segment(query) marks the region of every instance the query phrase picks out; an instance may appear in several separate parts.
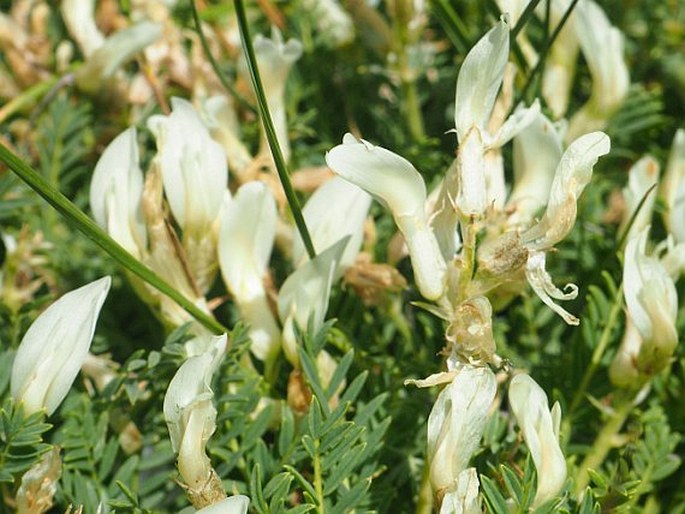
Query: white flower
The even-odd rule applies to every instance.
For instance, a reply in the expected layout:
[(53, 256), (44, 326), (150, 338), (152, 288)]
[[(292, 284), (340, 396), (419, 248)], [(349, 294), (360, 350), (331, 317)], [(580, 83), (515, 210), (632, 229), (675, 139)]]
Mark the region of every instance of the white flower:
[(90, 55), (83, 66), (76, 71), (75, 76), (76, 85), (82, 90), (91, 93), (96, 93), (100, 88), (111, 80), (118, 69), (135, 56), (138, 52), (158, 39), (162, 36), (162, 25), (147, 21), (143, 21), (117, 32), (113, 35), (106, 39), (105, 43)]
[(148, 126), (155, 135), (158, 149), (157, 159), (160, 167), (166, 196), (172, 213), (183, 231), (183, 243), (193, 275), (201, 291), (206, 292), (211, 285), (217, 265), (216, 250), (219, 216), (228, 181), (228, 173), (225, 153), (220, 145), (210, 137), (208, 130), (191, 104), (179, 98), (172, 98), (172, 113), (168, 116), (157, 115), (148, 119)]
[(667, 209), (664, 213), (664, 223), (675, 239), (677, 243), (685, 243), (685, 208), (685, 130), (679, 129), (675, 135), (662, 183), (660, 193), (666, 204)]
[(621, 344), (609, 368), (609, 376), (612, 383), (617, 386), (622, 387), (631, 387), (640, 386), (641, 384), (639, 371), (636, 366), (637, 359), (643, 341), (640, 333), (629, 315), (627, 315), (625, 330)]
[[(303, 48), (301, 43), (293, 38), (284, 43), (281, 32), (276, 27), (272, 27), (271, 39), (266, 38), (260, 34), (256, 35), (253, 44), (258, 67), (268, 106), (282, 153), (285, 160), (289, 160), (290, 150), (285, 103), (285, 88), (288, 75), (292, 66), (301, 57)], [(265, 137), (262, 137), (262, 149), (268, 148)]]
[(94, 219), (116, 241), (139, 260), (147, 248), (147, 234), (141, 206), (143, 187), (143, 175), (139, 165), (139, 157), (135, 128), (131, 127), (116, 137), (106, 148), (97, 163), (92, 177), (90, 191), (90, 204)]
[(265, 361), (272, 361), (280, 350), (280, 330), (272, 314), (264, 285), (264, 280), (275, 237), (277, 216), (275, 201), (269, 189), (264, 183), (252, 181), (242, 186), (238, 191), (234, 199), (227, 198), (220, 230), (219, 247), (219, 262), (223, 278), (237, 305), (241, 315), (249, 325), (249, 334), (252, 341), (251, 350), (258, 359)]
[(467, 468), (458, 475), (454, 485), (447, 493), (444, 497), (440, 509), (440, 514), (483, 514), (478, 502), (479, 482), (475, 468)]
[(148, 119), (148, 125), (156, 137), (160, 164), (165, 191), (171, 211), (184, 233), (202, 233), (209, 230), (217, 218), (221, 207), (228, 180), (226, 157), (220, 145), (210, 137), (208, 130), (192, 105), (188, 101), (178, 98), (171, 98), (172, 112), (169, 116), (157, 115)]
[(244, 171), (254, 159), (241, 139), (241, 131), (239, 121), (233, 105), (232, 98), (225, 95), (215, 95), (205, 100), (202, 105), (203, 118), (211, 133), (212, 137), (222, 145), (227, 157), (230, 172), (236, 176), (241, 184), (249, 180)]
[(639, 370), (652, 376), (665, 367), (677, 346), (678, 338), (675, 322), (678, 308), (678, 300), (675, 285), (662, 263), (654, 256), (645, 255), (648, 232), (647, 228), (638, 236), (630, 240), (626, 247), (623, 273), (624, 295), (629, 313), (643, 340), (636, 362)]
[[(575, 16), (573, 12), (551, 47), (546, 57), (542, 80), (541, 94), (552, 113), (555, 120), (563, 117), (567, 110), (574, 78), (579, 48), (578, 38), (575, 28)], [(550, 26), (553, 31), (560, 23), (571, 4), (570, 0), (551, 0), (550, 9)], [(536, 11), (539, 18), (544, 19), (546, 15), (546, 5), (538, 4)]]
[(242, 495), (235, 495), (196, 511), (196, 514), (247, 514), (249, 503), (249, 497)]
[[(631, 167), (627, 186), (623, 190), (623, 194), (626, 204), (626, 208), (620, 228), (619, 233), (623, 234), (634, 215), (635, 217), (625, 240), (631, 239), (641, 232), (650, 224), (653, 209), (657, 194), (654, 186), (658, 183), (660, 168), (658, 163), (652, 156), (644, 156)], [(650, 189), (652, 189), (640, 207), (640, 203)], [(639, 206), (641, 211), (636, 212)]]
[(509, 226), (525, 225), (530, 223), (539, 210), (546, 205), (555, 172), (563, 153), (561, 137), (557, 129), (546, 116), (539, 112), (533, 122), (516, 136), (513, 141), (513, 160), (514, 184), (512, 192), (508, 200), (507, 210), (515, 209), (507, 220)]
[(592, 91), (589, 101), (572, 117), (569, 128), (568, 140), (572, 140), (590, 131), (604, 129), (607, 121), (623, 103), (630, 85), (630, 78), (623, 54), (623, 35), (618, 29), (612, 26), (603, 10), (593, 0), (581, 0), (575, 10), (575, 29), (582, 53), (588, 65), (592, 79)]
[(226, 334), (213, 338), (213, 343), (210, 349), (202, 355), (191, 357), (183, 363), (172, 379), (165, 395), (163, 408), (164, 416), (169, 432), (173, 451), (178, 455), (177, 464), (180, 475), (187, 486), (193, 490), (201, 490), (209, 482), (212, 472), (210, 460), (205, 451), (206, 444), (216, 428), (216, 410), (213, 404), (213, 392), (210, 386), (211, 378), (224, 356), (227, 342)]
[(538, 506), (557, 496), (561, 490), (566, 480), (566, 463), (558, 441), (561, 416), (561, 409), (557, 401), (550, 411), (546, 394), (530, 376), (523, 374), (515, 376), (511, 381), (509, 388), (509, 402), (530, 452), (537, 470), (537, 491), (532, 507)]
[(85, 58), (87, 58), (105, 43), (105, 38), (98, 28), (95, 22), (94, 14), (95, 0), (63, 0), (61, 6), (62, 17), (70, 35), (75, 39)]
[(336, 146), (326, 154), (326, 162), (331, 169), (345, 179), (362, 188), (385, 204), (392, 213), (398, 227), (404, 236), (408, 246), (417, 285), (422, 295), (429, 300), (435, 300), (443, 294), (446, 265), (434, 234), (429, 226), (425, 210), (426, 198), (426, 189), (424, 181), (416, 169), (405, 159), (384, 148), (375, 146), (364, 140), (358, 140), (350, 134), (346, 134), (341, 145)]
[(302, 4), (305, 9), (311, 14), (322, 38), (334, 47), (342, 46), (351, 42), (355, 37), (354, 23), (349, 13), (341, 6), (339, 1), (335, 0), (304, 0)]
[(571, 230), (575, 222), (577, 211), (577, 200), (592, 176), (592, 169), (600, 157), (608, 153), (610, 149), (610, 141), (607, 135), (602, 132), (594, 132), (580, 137), (571, 143), (562, 156), (553, 179), (546, 211), (539, 223), (522, 234), (522, 239), (528, 248), (532, 250), (543, 250), (548, 249), (563, 239)]
[[(457, 189), (446, 191), (458, 211), (465, 217), (478, 217), (483, 215), (490, 202), (488, 194), (488, 172), (493, 172), (486, 167), (485, 152), (503, 146), (532, 121), (539, 110), (539, 104), (536, 100), (529, 108), (519, 108), (499, 126), (494, 134), (489, 133), (487, 128), (491, 118), (498, 92), (503, 83), (509, 54), (509, 25), (504, 17), (499, 23), (477, 42), (467, 55), (458, 74), (455, 97), (455, 125), (459, 143), (456, 169), (458, 180), (446, 180), (446, 184), (453, 184)], [(490, 177), (490, 183), (502, 182), (496, 177)]]
[(495, 374), (487, 367), (476, 367), (465, 365), (457, 370), (451, 383), (441, 391), (431, 411), (428, 421), (428, 441), (427, 456), (430, 463), (430, 479), (434, 492), (447, 491), (453, 488), (460, 474), (466, 469), (473, 454), (478, 448), (487, 420), (489, 411), (497, 389)]
[[(371, 197), (362, 189), (340, 177), (334, 177), (316, 190), (308, 200), (303, 209), (303, 215), (315, 248), (327, 248), (344, 237), (351, 236), (339, 263), (339, 271), (349, 267), (354, 264), (363, 240), (364, 230), (364, 224), (371, 202)], [(298, 231), (293, 239), (293, 261), (296, 266), (308, 258), (301, 238)]]
[(307, 331), (310, 325), (314, 333), (322, 328), (327, 310), (334, 274), (349, 238), (347, 237), (317, 255), (314, 259), (308, 261), (290, 275), (283, 284), (279, 292), (278, 301), (278, 308), (279, 316), (284, 326), (283, 331), (283, 347), (285, 355), (294, 366), (298, 366), (297, 343), (295, 332), (295, 325), (299, 326), (300, 330)]
[(105, 277), (65, 294), (51, 305), (35, 320), (26, 333), (17, 351), (11, 372), (11, 393), (17, 403), (22, 404), (26, 416), (44, 409), (49, 416), (54, 412), (66, 396), (86, 357), (92, 341), (98, 316), (109, 290), (111, 282), (110, 277)]

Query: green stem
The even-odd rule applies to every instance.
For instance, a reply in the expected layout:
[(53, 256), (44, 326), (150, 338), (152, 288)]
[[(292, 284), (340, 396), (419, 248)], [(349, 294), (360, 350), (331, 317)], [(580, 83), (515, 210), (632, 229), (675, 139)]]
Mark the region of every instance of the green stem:
[(257, 109), (241, 95), (238, 92), (228, 81), (221, 71), (217, 62), (211, 53), (208, 42), (203, 31), (195, 0), (190, 0), (191, 9), (196, 30), (200, 39), (204, 52), (212, 67), (216, 75), (225, 89), (244, 107), (254, 113), (257, 113)]
[(592, 355), (590, 363), (587, 367), (571, 403), (566, 419), (570, 421), (572, 415), (578, 407), (583, 399), (588, 386), (591, 380), (598, 368), (605, 351), (610, 342), (613, 329), (623, 305), (622, 299), (623, 283), (616, 292), (613, 305), (606, 324), (601, 335), (600, 340)]
[(208, 314), (203, 311), (150, 269), (130, 254), (82, 211), (60, 192), (49, 184), (47, 180), (29, 166), (0, 142), (0, 160), (11, 169), (30, 187), (42, 197), (74, 226), (112, 257), (116, 261), (137, 276), (173, 300), (204, 326), (216, 334), (226, 333), (230, 331)]
[(414, 141), (419, 141), (425, 138), (425, 133), (423, 117), (417, 92), (416, 81), (411, 79), (402, 81), (402, 86), (404, 102), (404, 109), (410, 133)]
[(625, 393), (617, 397), (616, 405), (613, 411), (599, 433), (592, 447), (580, 465), (575, 480), (574, 493), (577, 498), (584, 492), (590, 481), (589, 470), (597, 470), (605, 460), (608, 454), (616, 446), (616, 439), (625, 421), (633, 408), (633, 396)]
[(259, 112), (277, 171), (297, 227), (309, 257), (313, 259), (316, 255), (314, 247), (303, 216), (299, 201), (292, 186), (287, 168), (278, 140), (269, 110), (258, 67), (257, 61), (251, 39), (244, 5), (242, 0), (234, 0), (234, 3), (240, 31), (242, 44), (244, 50), (251, 79), (258, 103)]

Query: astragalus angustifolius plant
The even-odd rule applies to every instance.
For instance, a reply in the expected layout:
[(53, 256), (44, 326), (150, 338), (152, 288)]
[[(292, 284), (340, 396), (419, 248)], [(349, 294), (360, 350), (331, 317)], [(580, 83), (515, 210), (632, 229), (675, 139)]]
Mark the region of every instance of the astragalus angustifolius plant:
[(187, 1), (5, 1), (0, 19), (0, 159), (0, 256), (0, 512), (273, 514), (415, 513), (419, 514), (685, 512), (683, 453), (682, 275), (685, 268), (685, 85), (680, 74), (685, 14), (666, 2), (645, 6), (591, 0), (453, 1)]

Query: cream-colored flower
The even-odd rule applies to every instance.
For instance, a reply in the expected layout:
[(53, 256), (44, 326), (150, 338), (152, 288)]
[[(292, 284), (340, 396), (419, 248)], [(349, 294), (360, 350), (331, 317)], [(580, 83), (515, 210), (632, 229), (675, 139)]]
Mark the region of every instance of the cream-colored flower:
[(172, 113), (168, 116), (157, 115), (149, 118), (148, 125), (156, 137), (158, 152), (157, 159), (160, 167), (166, 196), (171, 210), (183, 233), (182, 240), (193, 275), (201, 291), (206, 292), (210, 286), (217, 268), (216, 249), (220, 212), (228, 182), (228, 173), (225, 153), (220, 145), (210, 137), (209, 132), (191, 103), (179, 98), (172, 98)]
[[(350, 239), (340, 260), (336, 274), (341, 274), (347, 268), (353, 265), (363, 241), (364, 225), (371, 202), (371, 197), (362, 189), (340, 177), (335, 177), (316, 189), (303, 208), (303, 215), (311, 236), (315, 249), (326, 248), (345, 237), (350, 235)], [(296, 266), (308, 259), (302, 240), (298, 231), (293, 238), (293, 260)]]
[(458, 475), (455, 483), (443, 498), (440, 508), (440, 514), (483, 514), (478, 502), (479, 482), (477, 473), (475, 468), (467, 468)]
[(96, 24), (94, 14), (95, 0), (63, 0), (61, 6), (61, 11), (64, 22), (69, 33), (76, 41), (81, 51), (85, 58), (89, 57), (105, 43), (105, 36), (101, 33)]
[(213, 404), (213, 392), (210, 386), (212, 376), (224, 357), (227, 341), (226, 334), (214, 338), (210, 349), (202, 355), (191, 357), (183, 363), (172, 379), (165, 395), (163, 410), (171, 441), (173, 451), (177, 454), (177, 467), (182, 479), (192, 493), (203, 491), (212, 481), (213, 468), (205, 450), (206, 444), (216, 428), (216, 410)]
[(660, 189), (660, 194), (665, 202), (667, 208), (664, 214), (664, 222), (666, 226), (675, 239), (677, 243), (685, 243), (685, 208), (685, 129), (680, 129), (676, 132)]
[(509, 388), (509, 402), (530, 452), (537, 470), (537, 491), (533, 503), (533, 507), (539, 506), (557, 496), (565, 483), (567, 471), (565, 459), (558, 442), (561, 413), (561, 409), (557, 401), (550, 411), (546, 394), (530, 376), (523, 374), (515, 376), (511, 381)]
[(249, 497), (242, 495), (235, 495), (196, 511), (196, 514), (247, 514), (249, 503)]
[(323, 327), (335, 271), (350, 237), (346, 237), (320, 253), (313, 259), (306, 262), (292, 273), (283, 284), (279, 292), (278, 301), (278, 312), (283, 325), (282, 343), (285, 355), (294, 367), (299, 367), (298, 345), (295, 330), (295, 325), (304, 333), (311, 327), (314, 334)]
[(147, 234), (142, 212), (143, 175), (139, 165), (139, 156), (135, 128), (131, 127), (120, 134), (105, 149), (97, 163), (92, 177), (90, 191), (90, 204), (94, 219), (116, 241), (135, 257), (140, 259), (147, 249)]
[(562, 139), (558, 130), (544, 114), (539, 113), (530, 125), (517, 134), (513, 141), (513, 160), (514, 182), (513, 189), (508, 201), (506, 210), (514, 210), (507, 220), (507, 224), (512, 227), (529, 225), (539, 210), (545, 206), (549, 198), (550, 188), (563, 153)]
[[(281, 32), (273, 26), (270, 39), (259, 34), (255, 36), (253, 45), (268, 106), (282, 153), (286, 161), (290, 158), (290, 143), (288, 135), (287, 116), (285, 101), (285, 89), (288, 76), (293, 64), (301, 57), (303, 48), (301, 43), (297, 40), (293, 39), (284, 42)], [(268, 152), (268, 144), (262, 130), (263, 138), (260, 146), (262, 152)]]
[[(657, 195), (655, 185), (659, 182), (660, 165), (652, 156), (644, 156), (633, 165), (629, 172), (628, 184), (623, 190), (623, 194), (626, 204), (626, 209), (618, 232), (623, 235), (628, 226), (628, 222), (632, 221), (629, 232), (625, 238), (629, 240), (641, 233), (651, 222), (652, 214)], [(639, 212), (636, 210), (640, 207)]]
[(75, 83), (83, 91), (94, 94), (104, 86), (108, 85), (114, 76), (116, 71), (144, 48), (158, 39), (162, 36), (162, 26), (152, 22), (144, 21), (121, 30), (106, 39), (103, 45), (93, 52), (81, 68), (75, 72)]
[(341, 145), (335, 147), (327, 153), (326, 160), (329, 167), (340, 176), (365, 190), (384, 204), (392, 213), (398, 227), (404, 236), (408, 246), (417, 285), (422, 295), (429, 300), (435, 300), (443, 294), (446, 265), (435, 237), (429, 225), (425, 210), (426, 200), (426, 188), (422, 177), (409, 161), (388, 150), (363, 140), (358, 140), (350, 134), (346, 134)]
[(588, 65), (592, 79), (592, 89), (590, 99), (571, 119), (567, 139), (570, 141), (588, 132), (603, 129), (609, 119), (621, 105), (627, 95), (630, 84), (629, 74), (623, 53), (623, 35), (616, 27), (612, 26), (603, 10), (592, 0), (580, 0), (574, 12), (576, 34), (584, 57)]
[(626, 247), (623, 273), (624, 295), (631, 318), (643, 340), (636, 362), (638, 371), (652, 377), (667, 365), (677, 345), (678, 337), (675, 323), (678, 305), (677, 292), (673, 281), (665, 268), (658, 258), (646, 255), (646, 248), (648, 232), (648, 227), (638, 236), (630, 240)]
[(76, 290), (66, 293), (37, 317), (24, 336), (17, 351), (12, 368), (11, 379), (11, 393), (17, 403), (22, 405), (26, 416), (44, 409), (50, 416), (65, 398), (87, 355), (92, 341), (99, 312), (105, 300), (111, 284), (111, 277), (104, 277)]
[(461, 473), (466, 469), (472, 456), (479, 446), (488, 416), (497, 388), (495, 374), (487, 367), (476, 367), (464, 365), (455, 370), (453, 381), (441, 391), (431, 411), (428, 421), (428, 442), (427, 457), (430, 464), (430, 479), (434, 492), (438, 493), (452, 490)]
[(275, 201), (269, 189), (264, 183), (252, 181), (242, 186), (233, 199), (227, 198), (221, 225), (219, 244), (219, 262), (223, 278), (237, 305), (242, 317), (249, 325), (249, 334), (252, 341), (251, 350), (258, 359), (265, 361), (272, 362), (280, 350), (280, 330), (270, 308), (264, 282), (275, 236), (277, 216)]

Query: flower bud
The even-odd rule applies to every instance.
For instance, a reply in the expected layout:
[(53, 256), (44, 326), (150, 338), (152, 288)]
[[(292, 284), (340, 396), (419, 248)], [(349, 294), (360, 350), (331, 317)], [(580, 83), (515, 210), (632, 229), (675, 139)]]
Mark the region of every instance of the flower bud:
[(147, 234), (141, 204), (143, 189), (143, 175), (139, 165), (139, 156), (135, 128), (131, 127), (120, 134), (107, 146), (97, 163), (92, 177), (90, 191), (90, 205), (95, 221), (116, 241), (135, 257), (140, 259), (147, 249)]
[(515, 376), (511, 381), (509, 388), (509, 402), (530, 452), (537, 470), (537, 491), (532, 507), (538, 506), (558, 495), (565, 482), (567, 473), (565, 459), (558, 442), (561, 411), (558, 401), (549, 411), (547, 395), (529, 375), (521, 374)]
[(227, 342), (227, 335), (214, 337), (210, 349), (201, 355), (192, 357), (185, 361), (171, 380), (165, 396), (163, 410), (171, 441), (173, 451), (177, 454), (177, 465), (179, 473), (188, 489), (189, 496), (194, 505), (208, 505), (226, 496), (223, 487), (212, 467), (205, 450), (207, 442), (216, 429), (216, 410), (213, 404), (213, 392), (210, 386), (211, 378), (224, 356)]
[(104, 277), (76, 290), (66, 293), (40, 314), (29, 328), (18, 348), (12, 368), (11, 379), (11, 393), (17, 403), (22, 404), (26, 416), (43, 409), (50, 416), (65, 398), (87, 355), (92, 341), (98, 316), (109, 290), (111, 282), (110, 277)]

